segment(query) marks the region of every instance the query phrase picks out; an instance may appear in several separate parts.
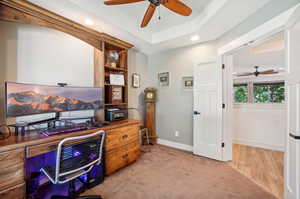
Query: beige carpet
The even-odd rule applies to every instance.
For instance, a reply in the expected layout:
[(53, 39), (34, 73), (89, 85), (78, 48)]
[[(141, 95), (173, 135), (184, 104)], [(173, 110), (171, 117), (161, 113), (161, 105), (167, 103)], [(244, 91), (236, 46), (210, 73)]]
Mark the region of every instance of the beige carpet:
[(151, 152), (144, 153), (138, 161), (130, 166), (117, 172), (106, 179), (104, 183), (92, 189), (85, 194), (101, 194), (106, 199), (274, 199), (276, 198), (265, 191), (232, 168), (228, 164), (192, 155), (191, 153), (181, 151), (157, 145), (151, 148)]

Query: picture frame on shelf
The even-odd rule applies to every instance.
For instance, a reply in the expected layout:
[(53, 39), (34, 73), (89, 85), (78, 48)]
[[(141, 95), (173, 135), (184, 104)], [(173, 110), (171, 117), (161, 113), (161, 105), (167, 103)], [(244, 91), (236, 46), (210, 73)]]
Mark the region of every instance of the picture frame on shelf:
[(125, 79), (123, 74), (110, 74), (109, 77), (109, 82), (111, 85), (115, 85), (124, 86), (125, 84)]
[(133, 73), (132, 76), (132, 87), (135, 88), (139, 88), (140, 86), (140, 75), (136, 73)]
[(158, 74), (159, 85), (162, 86), (169, 86), (169, 72), (162, 72)]
[(123, 103), (123, 88), (120, 86), (110, 86), (109, 88), (108, 95), (108, 99), (109, 103), (114, 104), (118, 104)]

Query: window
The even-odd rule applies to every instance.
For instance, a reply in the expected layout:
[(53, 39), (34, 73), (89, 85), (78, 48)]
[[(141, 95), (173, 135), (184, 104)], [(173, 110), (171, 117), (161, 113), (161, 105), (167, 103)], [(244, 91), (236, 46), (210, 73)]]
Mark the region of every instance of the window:
[(284, 83), (282, 82), (278, 83), (254, 83), (253, 90), (254, 88), (254, 103), (283, 103), (285, 99), (284, 93), (285, 93)]
[(258, 83), (248, 82), (250, 83), (236, 84), (234, 86), (234, 97), (235, 103), (284, 103), (285, 99), (285, 87), (284, 82), (274, 82), (262, 83)]
[(234, 96), (236, 104), (237, 103), (247, 103), (248, 101), (248, 85), (246, 84), (236, 84), (238, 85), (234, 85), (234, 90), (235, 96)]

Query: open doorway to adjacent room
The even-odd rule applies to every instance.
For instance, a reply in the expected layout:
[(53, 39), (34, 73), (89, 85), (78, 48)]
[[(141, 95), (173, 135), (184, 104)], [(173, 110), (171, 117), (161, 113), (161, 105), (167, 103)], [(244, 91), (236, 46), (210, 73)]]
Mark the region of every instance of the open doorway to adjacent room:
[(254, 43), (242, 48), (231, 55), (232, 75), (231, 87), (233, 95), (231, 98), (231, 121), (232, 149), (232, 159), (231, 166), (233, 167), (267, 190), (278, 198), (283, 198), (284, 182), (284, 156), (287, 119), (286, 118), (287, 113), (285, 90), (285, 42), (284, 33), (281, 32), (261, 42)]

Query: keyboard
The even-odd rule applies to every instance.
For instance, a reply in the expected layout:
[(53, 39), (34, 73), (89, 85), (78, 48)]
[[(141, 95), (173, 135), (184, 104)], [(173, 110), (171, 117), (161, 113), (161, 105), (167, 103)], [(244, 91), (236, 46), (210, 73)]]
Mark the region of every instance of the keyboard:
[(69, 133), (78, 131), (87, 130), (87, 127), (84, 125), (77, 125), (79, 126), (75, 126), (59, 127), (50, 129), (42, 130), (44, 131), (40, 132), (46, 136), (50, 136), (59, 134), (64, 133)]

